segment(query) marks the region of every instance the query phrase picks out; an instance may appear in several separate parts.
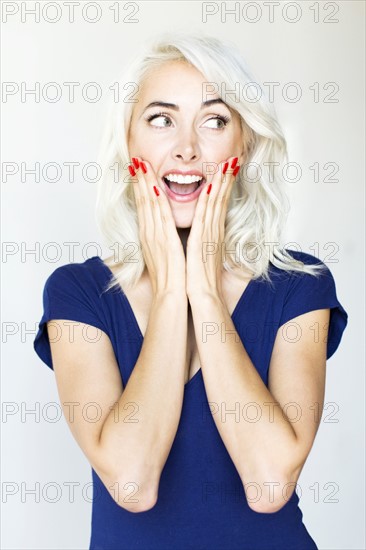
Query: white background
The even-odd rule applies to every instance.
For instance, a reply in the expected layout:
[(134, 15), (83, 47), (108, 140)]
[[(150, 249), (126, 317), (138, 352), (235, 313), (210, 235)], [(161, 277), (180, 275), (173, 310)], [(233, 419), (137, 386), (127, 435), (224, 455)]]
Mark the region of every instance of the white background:
[[(363, 1), (332, 2), (340, 10), (332, 17), (340, 22), (325, 24), (324, 20), (333, 11), (322, 2), (298, 2), (302, 15), (296, 23), (285, 21), (294, 18), (295, 10), (284, 1), (276, 8), (274, 22), (269, 23), (269, 11), (263, 2), (252, 2), (263, 14), (254, 24), (255, 8), (246, 8), (247, 2), (239, 2), (238, 19), (220, 12), (225, 3), (216, 3), (218, 12), (203, 22), (201, 2), (136, 2), (135, 24), (126, 20), (133, 9), (120, 2), (120, 22), (113, 23), (112, 2), (99, 2), (103, 16), (95, 24), (83, 20), (80, 6), (75, 9), (75, 23), (68, 23), (68, 11), (62, 2), (57, 2), (62, 18), (56, 23), (48, 23), (42, 15), (39, 24), (31, 14), (21, 21), (21, 2), (3, 2), (2, 47), (2, 81), (34, 88), (36, 81), (42, 86), (51, 81), (59, 83), (63, 92), (61, 100), (52, 104), (41, 97), (37, 104), (31, 94), (22, 102), (20, 93), (2, 99), (3, 133), (2, 162), (24, 162), (29, 169), (36, 163), (63, 162), (95, 163), (105, 108), (111, 93), (107, 87), (117, 80), (141, 41), (168, 30), (200, 30), (236, 43), (259, 82), (278, 82), (274, 104), (288, 143), (290, 159), (303, 167), (300, 181), (287, 185), (291, 208), (285, 242), (297, 242), (301, 250), (317, 256), (327, 264), (335, 278), (338, 298), (350, 317), (338, 351), (327, 363), (325, 409), (315, 442), (299, 480), (304, 523), (320, 549), (364, 549), (364, 284), (364, 97), (364, 39), (365, 5)], [(82, 488), (91, 482), (91, 467), (71, 434), (64, 418), (51, 422), (55, 409), (46, 409), (48, 403), (59, 403), (54, 374), (34, 353), (33, 342), (42, 313), (42, 291), (47, 276), (59, 266), (72, 262), (82, 262), (93, 255), (109, 256), (94, 221), (95, 185), (84, 180), (79, 166), (74, 182), (69, 182), (66, 168), (59, 183), (49, 183), (42, 178), (38, 184), (31, 174), (22, 182), (19, 173), (2, 182), (3, 293), (2, 298), (3, 339), (2, 400), (13, 413), (2, 418), (2, 549), (88, 549), (91, 518), (91, 486), (83, 499)], [(338, 183), (323, 181), (329, 171), (321, 169), (319, 183), (310, 167), (317, 162), (322, 166), (329, 161), (339, 165)], [(104, 91), (101, 100), (91, 104), (81, 98), (80, 89), (88, 82), (98, 82)], [(284, 101), (281, 91), (288, 82), (298, 82), (303, 94), (298, 102)], [(339, 87), (335, 103), (326, 103), (324, 85), (334, 81)], [(64, 82), (79, 82), (74, 103), (69, 102)], [(20, 11), (4, 21), (4, 4), (16, 5)], [(315, 102), (311, 86), (319, 82), (320, 102)], [(73, 502), (65, 484), (77, 482)], [(54, 489), (47, 490), (47, 483), (59, 484), (58, 498)], [(319, 4), (319, 22), (314, 22), (314, 5)], [(47, 246), (50, 242), (57, 243), (59, 256), (53, 263), (57, 250)], [(73, 257), (66, 243), (77, 243)], [(36, 488), (39, 483), (39, 498), (26, 491)], [(38, 410), (38, 414), (21, 414), (21, 410)], [(25, 2), (27, 9), (34, 8), (34, 2)], [(234, 9), (234, 2), (226, 2), (227, 9)], [(4, 246), (8, 252), (13, 243), (13, 254), (4, 254)], [(88, 247), (88, 243), (99, 243), (100, 248)], [(87, 13), (92, 19), (96, 12), (91, 9)], [(49, 19), (57, 13), (50, 8)]]

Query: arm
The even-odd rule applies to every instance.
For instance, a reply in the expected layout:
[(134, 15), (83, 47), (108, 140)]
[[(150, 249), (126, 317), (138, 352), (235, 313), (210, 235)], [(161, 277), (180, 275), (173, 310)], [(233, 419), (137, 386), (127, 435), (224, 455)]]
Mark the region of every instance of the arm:
[[(47, 326), (49, 334), (53, 364), (61, 403), (66, 420), (74, 437), (90, 463), (117, 504), (131, 512), (139, 512), (151, 508), (156, 501), (160, 476), (170, 450), (179, 422), (184, 391), (187, 327), (187, 297), (175, 294), (166, 294), (155, 298), (152, 304), (147, 328), (141, 352), (124, 390), (112, 345), (107, 335), (102, 331), (98, 341), (91, 342), (84, 338), (86, 324), (59, 319), (48, 322)], [(71, 325), (73, 338), (69, 337)]]
[[(119, 400), (115, 412), (111, 411), (103, 426), (99, 444), (111, 458), (114, 463), (119, 465), (117, 474), (120, 490), (127, 484), (127, 495), (132, 491), (129, 482), (134, 483), (143, 488), (151, 507), (156, 503), (161, 473), (168, 456), (176, 433), (180, 418), (184, 392), (184, 373), (186, 357), (187, 325), (187, 297), (173, 295), (168, 295), (154, 299), (144, 340), (140, 355), (124, 391)], [(136, 412), (130, 422), (123, 420), (131, 416), (132, 411)], [(114, 421), (116, 412), (120, 422)]]
[[(324, 399), (327, 331), (323, 328), (329, 322), (329, 309), (312, 311), (294, 319), (300, 327), (301, 338), (295, 343), (284, 337), (286, 324), (278, 330), (270, 365), (269, 388), (266, 387), (250, 359), (238, 335), (226, 306), (220, 299), (210, 296), (191, 303), (197, 343), (208, 400), (213, 403), (214, 409), (213, 417), (221, 437), (241, 477), (250, 507), (257, 512), (275, 512), (284, 506), (291, 495), (314, 440), (319, 424)], [(291, 402), (295, 403), (300, 413), (300, 420), (291, 423), (282, 407)], [(202, 338), (203, 323), (209, 321), (219, 328), (216, 334), (208, 336), (205, 343)], [(319, 322), (320, 331), (318, 341), (314, 342), (313, 331), (308, 328)], [(319, 405), (319, 413), (314, 420), (314, 402)], [(289, 407), (288, 412), (291, 419), (297, 414)], [(247, 494), (245, 483), (255, 483), (254, 487), (249, 485)], [(245, 409), (247, 403), (254, 403), (252, 407)], [(250, 422), (257, 415), (259, 420)], [(256, 502), (256, 487), (259, 498)], [(287, 483), (292, 484), (284, 488)]]

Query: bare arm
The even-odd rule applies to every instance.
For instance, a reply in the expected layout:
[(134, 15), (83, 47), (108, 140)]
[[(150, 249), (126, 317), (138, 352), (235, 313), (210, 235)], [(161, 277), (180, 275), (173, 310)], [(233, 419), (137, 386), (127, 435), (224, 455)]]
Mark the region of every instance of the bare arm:
[[(160, 477), (171, 448), (179, 424), (184, 392), (184, 381), (187, 339), (187, 296), (168, 295), (154, 298), (141, 352), (127, 384), (115, 408), (107, 417), (100, 436), (100, 444), (104, 452), (115, 462), (121, 496), (130, 495), (134, 486), (138, 490), (133, 498), (139, 499), (140, 488), (146, 504), (151, 507), (156, 503)], [(136, 503), (136, 508), (140, 509), (140, 505)]]
[(187, 318), (187, 297), (173, 293), (155, 298), (152, 305), (142, 349), (125, 389), (123, 389), (121, 377), (111, 341), (102, 330), (98, 342), (85, 338), (86, 330), (89, 336), (95, 328), (82, 323), (59, 319), (47, 323), (54, 369), (63, 412), (73, 436), (112, 497), (122, 507), (133, 512), (140, 512), (150, 508), (155, 504), (160, 476), (170, 450), (179, 422), (184, 391), (184, 374), (186, 358)]
[[(295, 342), (283, 336), (282, 327), (278, 330), (271, 358), (268, 384), (267, 388), (250, 358), (236, 330), (226, 305), (220, 298), (202, 297), (191, 301), (199, 354), (202, 364), (204, 381), (209, 402), (224, 404), (231, 414), (237, 404), (242, 416), (240, 420), (228, 421), (226, 414), (213, 414), (213, 418), (223, 441), (242, 480), (249, 507), (260, 513), (271, 513), (279, 511), (288, 501), (294, 491), (302, 469), (311, 449), (319, 426), (320, 418), (314, 419), (314, 405), (317, 404), (322, 412), (324, 400), (327, 334), (329, 321), (329, 309), (319, 309), (294, 318), (300, 329), (301, 337)], [(207, 319), (223, 328), (224, 334), (212, 335), (208, 344), (198, 337)], [(245, 404), (255, 404), (257, 419), (251, 420), (252, 413), (247, 412), (248, 422), (245, 416)], [(310, 327), (323, 327), (316, 342)], [(286, 411), (289, 404), (296, 405), (296, 415), (292, 411), (288, 417)], [(253, 482), (259, 490), (259, 495), (252, 491)]]
[[(133, 188), (139, 221), (139, 235), (145, 262), (150, 278), (154, 296), (142, 349), (124, 390), (110, 339), (103, 331), (100, 341), (95, 343), (86, 342), (79, 329), (76, 346), (70, 343), (65, 335), (52, 344), (52, 354), (61, 401), (65, 402), (74, 400), (83, 404), (96, 402), (101, 412), (100, 417), (94, 422), (87, 421), (83, 414), (77, 411), (76, 422), (68, 421), (72, 433), (110, 494), (121, 507), (133, 512), (145, 511), (156, 504), (161, 473), (171, 448), (178, 426), (183, 402), (188, 330), (188, 298), (186, 292), (186, 275), (184, 251), (168, 201), (162, 189), (158, 201), (152, 187), (161, 185), (148, 161)], [(58, 320), (66, 326), (67, 320)]]

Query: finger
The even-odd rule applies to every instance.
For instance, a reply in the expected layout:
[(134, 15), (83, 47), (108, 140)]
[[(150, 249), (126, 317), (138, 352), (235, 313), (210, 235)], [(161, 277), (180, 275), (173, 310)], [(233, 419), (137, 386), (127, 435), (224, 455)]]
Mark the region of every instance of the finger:
[[(146, 233), (146, 226), (149, 222), (149, 217), (146, 211), (146, 195), (145, 190), (146, 184), (144, 176), (142, 171), (141, 166), (137, 169), (131, 161), (129, 168), (132, 177), (133, 187), (133, 191), (135, 196), (136, 208), (138, 219), (138, 228), (141, 235)], [(131, 171), (130, 165), (133, 169)]]
[(221, 201), (229, 178), (227, 172), (229, 165), (228, 160), (221, 162), (218, 167), (218, 171), (215, 173), (211, 183), (212, 183), (211, 189), (209, 194), (206, 193), (202, 207), (202, 211), (199, 211), (199, 215), (204, 219), (207, 230), (215, 242), (217, 242), (217, 236), (218, 234), (220, 213), (222, 209)]
[(176, 229), (176, 225), (168, 198), (168, 197), (160, 182), (158, 182), (160, 195), (156, 198), (159, 205), (160, 209), (160, 219), (164, 233), (167, 237), (176, 233), (177, 233)]
[(220, 178), (220, 167), (219, 165), (216, 171), (206, 175), (207, 177), (207, 184), (204, 184), (205, 186), (198, 198), (195, 211), (194, 219), (199, 219), (200, 223), (204, 223), (205, 216), (204, 216), (209, 196), (208, 195), (208, 191), (212, 192), (212, 188), (217, 179), (217, 175), (218, 173)]
[(154, 191), (154, 186), (157, 187), (157, 182), (155, 174), (150, 164), (142, 158), (138, 157), (137, 158), (140, 164), (140, 171), (142, 175), (142, 183), (141, 188), (143, 196), (142, 197), (142, 201), (144, 208), (146, 223), (146, 237), (151, 237), (152, 234), (155, 239), (156, 232), (161, 231), (161, 225), (159, 222), (159, 215), (155, 212), (160, 209), (157, 201), (157, 197)]
[(224, 163), (223, 170), (225, 170), (225, 175), (224, 173), (220, 184), (215, 202), (215, 206), (213, 214), (213, 223), (215, 227), (219, 227), (221, 232), (223, 230), (227, 213), (227, 208), (232, 190), (233, 184), (235, 180), (236, 174), (239, 168), (237, 164), (238, 158), (236, 157), (229, 157)]
[[(148, 187), (147, 192), (150, 193), (150, 201), (151, 213), (154, 221), (155, 227), (159, 230), (161, 235), (167, 237), (176, 231), (175, 222), (168, 199), (160, 181), (149, 162), (145, 160), (141, 159), (146, 170), (146, 174), (144, 176)], [(159, 194), (157, 197), (154, 190), (154, 185), (157, 189)]]
[(210, 183), (203, 189), (198, 198), (195, 210), (194, 217), (190, 233), (191, 235), (197, 231), (199, 232), (199, 235), (201, 235), (203, 229), (203, 225), (205, 221), (206, 211), (207, 204), (209, 199), (209, 194), (206, 192), (211, 189), (212, 192), (213, 183), (215, 179), (215, 173), (212, 178)]

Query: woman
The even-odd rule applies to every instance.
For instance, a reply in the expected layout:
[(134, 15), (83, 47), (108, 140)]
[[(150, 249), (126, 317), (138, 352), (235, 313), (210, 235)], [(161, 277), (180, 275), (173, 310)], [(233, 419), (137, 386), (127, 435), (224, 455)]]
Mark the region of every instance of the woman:
[[(59, 393), (71, 432), (91, 464), (94, 487), (91, 549), (231, 549), (254, 550), (314, 549), (318, 548), (304, 525), (295, 486), (315, 438), (321, 415), (314, 415), (314, 406), (323, 411), (326, 360), (336, 351), (347, 323), (347, 314), (337, 299), (333, 276), (323, 262), (311, 255), (279, 246), (288, 208), (279, 172), (271, 169), (286, 159), (286, 143), (269, 102), (264, 97), (254, 102), (252, 80), (236, 47), (205, 35), (173, 35), (147, 44), (121, 80), (119, 89), (129, 93), (110, 109), (99, 160), (104, 170), (97, 201), (98, 223), (115, 253), (103, 261), (98, 255), (83, 262), (59, 267), (47, 278), (44, 294), (44, 312), (34, 346), (37, 353), (55, 371)], [(240, 94), (224, 93), (234, 88), (240, 82)], [(65, 403), (77, 403), (71, 415)]]

